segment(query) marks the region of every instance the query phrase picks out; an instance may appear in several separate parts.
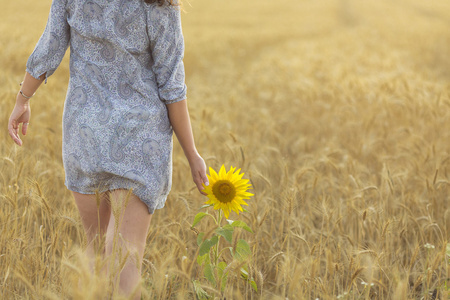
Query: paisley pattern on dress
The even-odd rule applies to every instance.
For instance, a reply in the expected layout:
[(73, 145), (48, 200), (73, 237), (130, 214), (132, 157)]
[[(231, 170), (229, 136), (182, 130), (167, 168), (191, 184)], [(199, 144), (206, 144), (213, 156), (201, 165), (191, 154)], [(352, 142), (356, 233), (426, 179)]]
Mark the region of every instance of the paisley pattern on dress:
[(98, 144), (99, 144), (95, 135), (94, 130), (87, 125), (84, 124), (80, 126), (79, 136), (80, 138), (80, 143), (84, 145), (84, 154), (83, 158), (86, 160), (88, 167), (88, 171), (92, 173), (101, 172), (100, 164), (101, 164), (100, 158), (98, 154), (98, 150), (97, 148)]
[(118, 89), (118, 93), (120, 97), (121, 97), (125, 100), (129, 98), (134, 92), (133, 88), (132, 87), (133, 83), (129, 77), (125, 74), (123, 73), (119, 75)]
[(77, 101), (78, 105), (82, 105), (86, 104), (87, 100), (87, 96), (85, 90), (84, 91), (83, 87), (77, 87), (75, 88), (74, 88), (72, 93), (71, 94), (70, 99), (74, 101)]
[(93, 81), (97, 83), (102, 86), (105, 85), (105, 78), (103, 73), (101, 69), (97, 65), (90, 63), (86, 63), (84, 71), (86, 76), (87, 76)]
[(100, 52), (101, 55), (103, 59), (107, 62), (112, 62), (115, 60), (116, 56), (116, 54), (112, 45), (108, 43), (104, 45)]
[(92, 1), (88, 1), (83, 4), (83, 14), (84, 12), (86, 18), (91, 21), (98, 21), (98, 22), (102, 21), (102, 10), (101, 6)]
[(112, 114), (114, 109), (112, 100), (106, 96), (101, 96), (98, 101), (99, 101), (100, 109), (99, 113), (97, 114), (98, 122), (103, 125), (108, 123), (109, 120)]
[(125, 154), (125, 149), (132, 139), (136, 138), (137, 131), (141, 129), (145, 122), (149, 119), (150, 115), (148, 111), (143, 107), (135, 107), (124, 115), (121, 119), (121, 122), (117, 124), (116, 128), (114, 130), (110, 143), (110, 158), (114, 161), (118, 162), (122, 161)]
[(161, 162), (160, 158), (164, 155), (163, 150), (160, 145), (158, 141), (154, 139), (147, 139), (142, 145), (142, 152), (145, 154), (147, 158), (146, 163), (149, 168), (159, 167), (159, 166)]
[(87, 194), (122, 188), (133, 188), (133, 192), (147, 205), (149, 213), (164, 207), (172, 182), (172, 128), (168, 117), (166, 105), (186, 99), (185, 75), (183, 62), (184, 48), (180, 9), (176, 7), (148, 4), (140, 0), (53, 0), (45, 29), (34, 50), (27, 61), (27, 71), (36, 79), (46, 72), (46, 79), (53, 74), (61, 62), (68, 47), (70, 47), (70, 77), (63, 114), (63, 160), (65, 171), (65, 184), (69, 190)]
[(143, 10), (139, 7), (135, 7), (136, 1), (122, 1), (119, 8), (122, 14), (117, 14), (115, 20), (114, 25), (115, 33), (120, 37), (124, 37), (130, 34), (131, 28), (130, 28), (136, 18), (137, 18), (142, 14)]
[(80, 160), (78, 156), (76, 154), (72, 153), (66, 157), (66, 162), (65, 160), (66, 167), (71, 169), (73, 170), (72, 173), (73, 180), (81, 180), (82, 176), (81, 172), (80, 171), (81, 169)]

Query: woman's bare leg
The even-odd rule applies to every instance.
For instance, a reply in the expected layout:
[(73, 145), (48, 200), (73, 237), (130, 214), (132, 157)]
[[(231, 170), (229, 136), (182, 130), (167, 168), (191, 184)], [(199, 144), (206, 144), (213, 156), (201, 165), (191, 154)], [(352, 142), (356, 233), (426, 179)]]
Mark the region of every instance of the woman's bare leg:
[[(85, 251), (89, 259), (90, 270), (94, 275), (95, 261), (95, 248), (98, 248), (101, 244), (102, 236), (106, 234), (111, 214), (111, 210), (108, 192), (106, 192), (99, 194), (99, 207), (97, 203), (97, 194), (83, 194), (72, 191), (76, 202), (87, 238), (87, 246)], [(98, 251), (104, 256), (105, 249), (103, 248)]]
[[(108, 262), (108, 275), (114, 273), (114, 284), (119, 280), (119, 293), (129, 296), (134, 292), (134, 299), (140, 299), (141, 295), (140, 284), (141, 277), (142, 261), (146, 243), (146, 239), (152, 215), (148, 211), (148, 207), (135, 195), (124, 189), (120, 189), (111, 191), (110, 198), (112, 209), (106, 236), (106, 255), (114, 260), (114, 262)], [(129, 251), (128, 258), (126, 256)], [(125, 201), (128, 196), (128, 201)], [(121, 255), (118, 254), (121, 250)]]

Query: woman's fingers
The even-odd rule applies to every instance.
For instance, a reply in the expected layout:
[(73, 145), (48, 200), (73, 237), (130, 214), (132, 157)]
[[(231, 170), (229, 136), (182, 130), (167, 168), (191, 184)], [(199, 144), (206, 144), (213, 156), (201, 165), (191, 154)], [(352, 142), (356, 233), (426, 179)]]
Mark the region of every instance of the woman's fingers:
[(22, 134), (25, 135), (26, 135), (27, 130), (28, 126), (28, 123), (24, 122), (22, 126)]
[[(31, 109), (30, 105), (26, 103), (22, 104), (17, 102), (10, 116), (8, 123), (8, 130), (9, 134), (16, 144), (22, 147), (22, 141), (19, 135), (19, 131), (24, 135), (26, 135), (31, 114)], [(22, 129), (19, 128), (21, 122), (22, 124)]]
[(14, 141), (14, 142), (20, 146), (22, 145), (22, 142), (18, 134), (18, 127), (17, 120), (10, 120), (8, 126), (8, 130), (9, 134)]
[[(194, 181), (197, 186), (197, 187), (201, 194), (206, 195), (207, 195), (206, 193), (202, 191), (204, 188), (202, 184), (203, 183), (205, 183), (205, 185), (207, 185), (205, 181), (202, 177), (200, 173), (201, 172), (198, 172), (194, 179)], [(209, 183), (208, 184), (209, 186)]]
[(202, 191), (206, 188), (204, 187), (209, 185), (209, 183), (208, 178), (206, 174), (206, 166), (204, 161), (203, 158), (198, 155), (195, 159), (190, 159), (190, 164), (192, 175), (193, 180), (197, 187), (199, 191), (202, 195), (206, 195), (208, 194)]
[[(201, 182), (202, 184), (203, 182), (205, 186), (209, 186), (209, 182), (207, 177), (206, 174), (206, 170), (204, 169), (200, 172), (199, 173)], [(200, 191), (203, 195), (207, 195), (208, 194), (202, 191)], [(202, 188), (203, 191), (204, 187), (204, 186), (201, 184)]]
[(202, 191), (204, 188), (202, 184), (202, 182), (201, 178), (198, 178), (195, 182), (197, 186), (197, 187), (201, 194), (206, 195), (207, 195), (206, 193)]
[(206, 172), (205, 172), (201, 174), (202, 181), (204, 182), (205, 186), (209, 186), (209, 182), (207, 176), (206, 177)]

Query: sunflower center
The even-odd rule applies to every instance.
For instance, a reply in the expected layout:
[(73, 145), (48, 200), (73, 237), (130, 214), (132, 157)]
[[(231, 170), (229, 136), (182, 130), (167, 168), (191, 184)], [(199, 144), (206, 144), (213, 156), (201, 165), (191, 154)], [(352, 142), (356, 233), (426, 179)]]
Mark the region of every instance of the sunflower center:
[(234, 198), (236, 194), (236, 190), (234, 186), (230, 181), (226, 180), (220, 180), (216, 182), (212, 188), (213, 193), (217, 200), (223, 203), (227, 203), (231, 202)]

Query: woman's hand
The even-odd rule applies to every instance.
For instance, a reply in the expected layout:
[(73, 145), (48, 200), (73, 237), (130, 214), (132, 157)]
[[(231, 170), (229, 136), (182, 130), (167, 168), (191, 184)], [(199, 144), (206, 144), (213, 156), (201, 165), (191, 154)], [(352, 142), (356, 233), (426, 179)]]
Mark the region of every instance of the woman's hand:
[(26, 136), (29, 121), (31, 116), (31, 108), (28, 99), (24, 98), (24, 97), (18, 93), (15, 106), (11, 114), (8, 124), (8, 128), (9, 134), (16, 144), (21, 146), (23, 142), (20, 138), (19, 133), (19, 124), (23, 122), (22, 129), (22, 134)]
[(206, 186), (209, 185), (208, 179), (206, 173), (206, 165), (203, 159), (200, 155), (197, 154), (193, 157), (188, 159), (190, 166), (193, 180), (201, 194), (206, 195), (208, 195), (206, 193), (202, 191), (204, 188), (202, 184), (204, 182)]
[(204, 188), (202, 184), (209, 185), (209, 183), (206, 174), (206, 166), (204, 160), (198, 153), (195, 146), (187, 105), (186, 99), (173, 103), (167, 105), (169, 120), (190, 165), (193, 180), (201, 194), (208, 195), (202, 191)]

